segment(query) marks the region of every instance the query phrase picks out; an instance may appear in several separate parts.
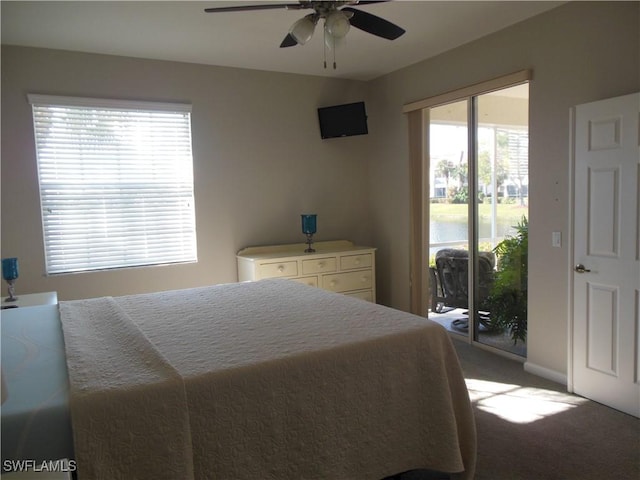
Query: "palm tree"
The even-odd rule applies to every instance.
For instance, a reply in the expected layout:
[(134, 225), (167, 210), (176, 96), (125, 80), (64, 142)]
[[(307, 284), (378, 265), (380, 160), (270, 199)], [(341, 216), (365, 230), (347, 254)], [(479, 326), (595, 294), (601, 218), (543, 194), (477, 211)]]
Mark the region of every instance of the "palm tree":
[(435, 172), (434, 172), (436, 176), (443, 177), (445, 178), (446, 194), (448, 198), (449, 192), (449, 181), (451, 176), (456, 172), (456, 167), (452, 161), (447, 159), (444, 159), (439, 161), (436, 165)]
[(492, 169), (492, 164), (489, 152), (484, 150), (479, 153), (478, 177), (481, 183), (489, 186), (493, 185), (493, 180), (492, 175), (495, 173), (496, 181), (496, 191), (499, 191), (501, 186), (504, 184), (508, 176), (508, 166), (506, 161), (502, 158), (498, 157), (495, 162), (495, 172)]

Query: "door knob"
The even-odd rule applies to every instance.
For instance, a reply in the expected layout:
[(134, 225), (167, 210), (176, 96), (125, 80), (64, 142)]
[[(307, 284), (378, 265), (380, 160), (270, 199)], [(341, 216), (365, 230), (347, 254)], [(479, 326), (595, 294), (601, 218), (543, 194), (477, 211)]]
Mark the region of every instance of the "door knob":
[(590, 269), (586, 269), (583, 264), (577, 264), (575, 267), (575, 271), (578, 273), (582, 273), (591, 272), (591, 270)]

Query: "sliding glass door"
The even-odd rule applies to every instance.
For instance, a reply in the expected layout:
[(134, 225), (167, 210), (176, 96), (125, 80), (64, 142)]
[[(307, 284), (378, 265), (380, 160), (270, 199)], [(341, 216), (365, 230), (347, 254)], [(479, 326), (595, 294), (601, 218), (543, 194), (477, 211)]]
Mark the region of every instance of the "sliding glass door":
[(429, 318), (441, 323), (452, 332), (467, 336), (470, 340), (526, 357), (526, 309), (528, 214), (528, 84), (525, 83), (429, 108), (428, 135), (429, 170)]
[(464, 100), (429, 109), (429, 140), (430, 175), (429, 210), (429, 259), (431, 298), (431, 311), (437, 319), (451, 331), (466, 334), (469, 330), (468, 319), (469, 295), (468, 286), (469, 280), (467, 264), (470, 250), (469, 233), (469, 155), (468, 100)]
[(528, 83), (476, 96), (475, 101), (476, 108), (477, 154), (477, 174), (475, 179), (478, 201), (477, 215), (478, 223), (477, 263), (475, 283), (477, 295), (474, 340), (526, 357), (528, 233), (528, 189), (529, 185), (528, 168)]

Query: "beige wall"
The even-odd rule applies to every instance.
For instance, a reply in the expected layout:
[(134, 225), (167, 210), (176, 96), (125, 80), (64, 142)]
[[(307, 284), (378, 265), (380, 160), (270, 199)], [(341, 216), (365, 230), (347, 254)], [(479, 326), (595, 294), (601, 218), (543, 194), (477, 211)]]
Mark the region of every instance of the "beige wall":
[[(2, 203), (1, 208), (2, 256), (18, 256), (21, 276), (17, 283), (17, 292), (57, 291), (61, 300), (162, 290), (237, 281), (235, 253), (241, 248), (252, 245), (303, 242), (305, 238), (300, 231), (300, 213), (318, 213), (318, 240), (347, 238), (362, 244), (370, 240), (366, 146), (371, 136), (320, 140), (316, 107), (366, 99), (366, 85), (359, 82), (246, 70), (16, 47), (2, 47)], [(45, 277), (36, 163), (30, 107), (26, 99), (26, 93), (35, 93), (165, 101), (185, 101), (193, 104), (192, 123), (198, 248), (199, 263), (193, 264)]]
[[(492, 35), (371, 82), (373, 128), (387, 133), (373, 137), (373, 154), (370, 160), (370, 179), (373, 234), (372, 241), (378, 248), (378, 296), (389, 304), (402, 309), (409, 309), (409, 184), (406, 118), (401, 113), (401, 105), (524, 69), (533, 69), (533, 80), (530, 85), (530, 238), (528, 363), (562, 375), (566, 374), (569, 285), (569, 208), (570, 204), (569, 109), (576, 104), (627, 94), (640, 89), (639, 2), (573, 2)], [(562, 231), (564, 242), (562, 248), (551, 248), (551, 231)]]

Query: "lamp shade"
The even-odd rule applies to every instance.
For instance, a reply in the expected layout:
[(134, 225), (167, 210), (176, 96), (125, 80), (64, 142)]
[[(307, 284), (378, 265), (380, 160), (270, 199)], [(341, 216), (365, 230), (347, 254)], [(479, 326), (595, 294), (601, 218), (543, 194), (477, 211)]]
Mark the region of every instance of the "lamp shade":
[(325, 38), (325, 43), (326, 47), (330, 50), (336, 50), (340, 47), (345, 43), (346, 39), (345, 37), (335, 37), (327, 32), (326, 31)]
[(295, 22), (290, 29), (291, 36), (295, 39), (298, 44), (303, 45), (310, 40), (313, 35), (317, 21), (317, 20), (313, 14), (310, 14)]
[(307, 234), (315, 234), (317, 230), (317, 214), (301, 214), (302, 233)]
[(14, 257), (15, 258), (6, 258), (2, 259), (2, 275), (3, 279), (8, 280), (14, 280), (18, 278), (18, 259)]
[(350, 28), (350, 23), (347, 17), (343, 12), (339, 10), (335, 10), (329, 14), (326, 18), (325, 23), (325, 29), (332, 37), (337, 38), (341, 38), (345, 36), (348, 32)]

